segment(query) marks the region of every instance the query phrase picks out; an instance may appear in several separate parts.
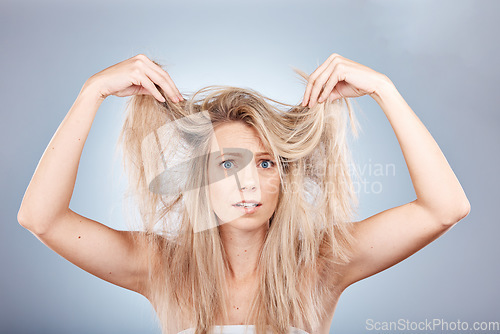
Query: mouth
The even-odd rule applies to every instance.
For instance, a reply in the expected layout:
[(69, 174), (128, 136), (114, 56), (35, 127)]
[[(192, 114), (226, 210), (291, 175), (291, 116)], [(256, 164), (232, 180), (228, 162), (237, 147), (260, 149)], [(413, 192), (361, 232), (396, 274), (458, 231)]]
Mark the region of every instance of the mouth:
[(233, 206), (237, 207), (248, 208), (253, 208), (258, 207), (262, 205), (262, 203), (255, 201), (249, 200), (251, 201), (241, 201), (233, 204)]

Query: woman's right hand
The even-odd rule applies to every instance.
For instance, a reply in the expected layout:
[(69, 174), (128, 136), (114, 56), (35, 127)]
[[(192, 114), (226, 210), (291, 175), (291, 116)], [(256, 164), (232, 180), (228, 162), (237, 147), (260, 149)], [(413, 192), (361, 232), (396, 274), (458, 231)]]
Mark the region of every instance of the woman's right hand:
[(140, 54), (109, 67), (97, 73), (90, 77), (86, 84), (91, 86), (99, 91), (99, 96), (103, 99), (110, 95), (114, 95), (120, 97), (124, 97), (134, 95), (151, 95), (161, 102), (166, 102), (165, 98), (155, 86), (155, 84), (162, 88), (168, 97), (174, 102), (178, 102), (184, 99), (167, 72), (143, 54)]

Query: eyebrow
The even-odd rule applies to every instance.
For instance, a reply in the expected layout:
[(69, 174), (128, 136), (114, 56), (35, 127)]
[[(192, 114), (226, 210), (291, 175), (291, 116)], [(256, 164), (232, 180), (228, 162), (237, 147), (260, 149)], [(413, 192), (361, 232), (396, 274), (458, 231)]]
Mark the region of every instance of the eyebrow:
[[(228, 156), (243, 157), (241, 153), (231, 152), (227, 152), (229, 153), (224, 153), (218, 156), (217, 158), (219, 158), (223, 156)], [(264, 156), (268, 155), (269, 156), (273, 156), (270, 153), (266, 152), (258, 152), (254, 154), (256, 155), (254, 156)]]

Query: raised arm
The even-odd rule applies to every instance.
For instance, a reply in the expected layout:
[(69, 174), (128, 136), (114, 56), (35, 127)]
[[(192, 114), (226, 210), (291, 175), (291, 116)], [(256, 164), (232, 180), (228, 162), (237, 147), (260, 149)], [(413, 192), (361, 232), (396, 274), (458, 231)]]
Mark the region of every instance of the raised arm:
[(354, 223), (356, 242), (352, 261), (343, 268), (344, 276), (344, 287), (388, 268), (410, 256), (443, 234), (469, 213), (470, 204), (460, 184), (438, 145), (426, 128), (405, 101), (389, 78), (367, 67), (336, 54), (334, 54), (312, 74), (304, 95), (303, 105), (309, 104), (311, 106), (328, 98), (333, 100), (342, 97), (355, 97), (369, 94), (379, 104), (389, 121), (395, 133), (405, 159), (417, 198), (412, 202), (386, 210), (362, 221)]
[(175, 102), (180, 101), (182, 97), (167, 73), (144, 55), (139, 55), (107, 68), (92, 76), (83, 86), (77, 98), (55, 133), (42, 156), (24, 196), (18, 215), (18, 222), (50, 248), (74, 264), (94, 275), (112, 283), (140, 293), (144, 292), (147, 273), (147, 257), (142, 246), (137, 244), (132, 237), (136, 231), (118, 231), (73, 212), (69, 207), (76, 179), (81, 154), (95, 116), (102, 101), (109, 95), (126, 96), (137, 94), (150, 94), (163, 103), (164, 98), (155, 86), (155, 82)]

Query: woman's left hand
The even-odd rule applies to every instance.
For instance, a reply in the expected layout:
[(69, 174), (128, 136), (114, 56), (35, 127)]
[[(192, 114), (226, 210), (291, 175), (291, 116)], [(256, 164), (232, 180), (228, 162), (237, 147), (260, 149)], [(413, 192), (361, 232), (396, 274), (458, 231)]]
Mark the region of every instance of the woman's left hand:
[(383, 84), (392, 83), (387, 76), (375, 71), (370, 68), (334, 53), (320, 66), (310, 75), (303, 99), (302, 106), (306, 106), (313, 107), (317, 102), (322, 103), (328, 96), (333, 101), (340, 98), (346, 98), (359, 97), (368, 94), (373, 95)]

